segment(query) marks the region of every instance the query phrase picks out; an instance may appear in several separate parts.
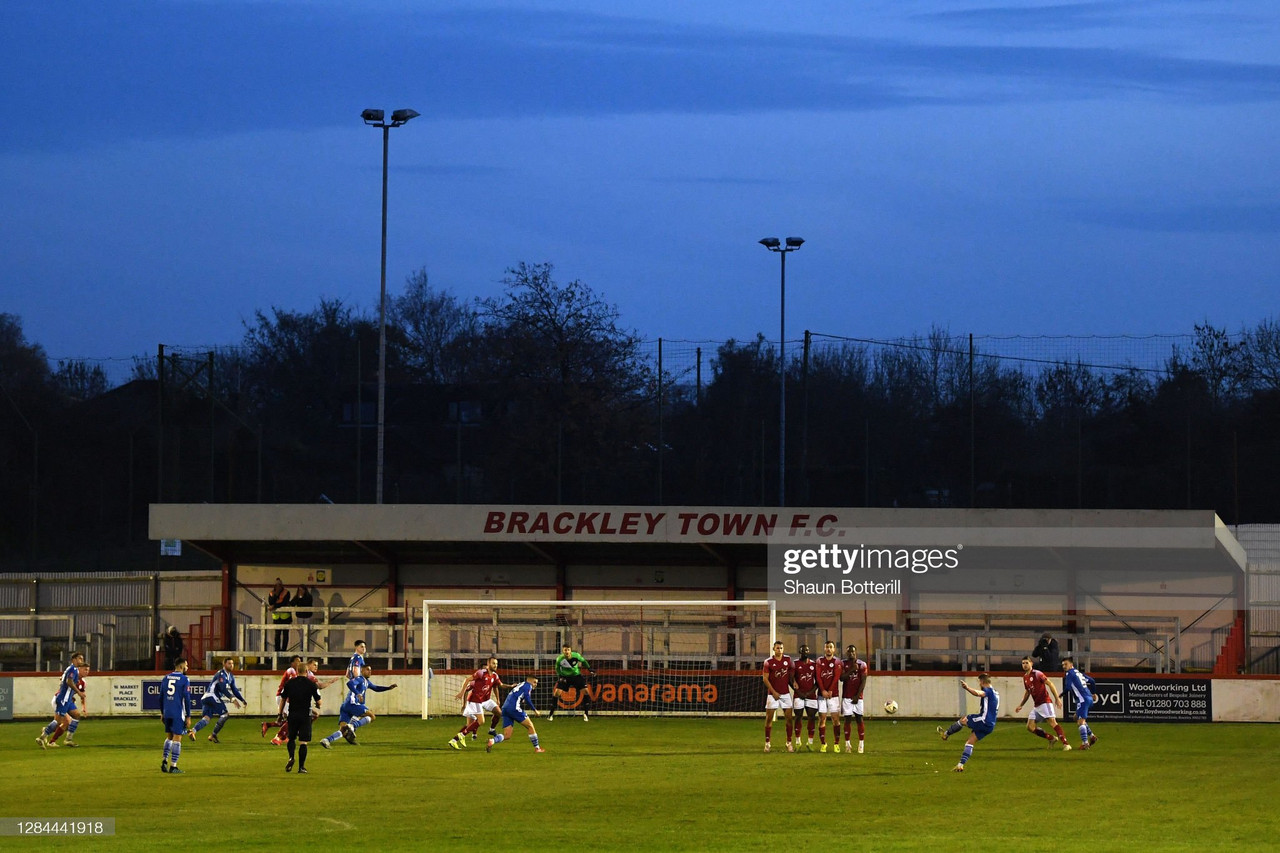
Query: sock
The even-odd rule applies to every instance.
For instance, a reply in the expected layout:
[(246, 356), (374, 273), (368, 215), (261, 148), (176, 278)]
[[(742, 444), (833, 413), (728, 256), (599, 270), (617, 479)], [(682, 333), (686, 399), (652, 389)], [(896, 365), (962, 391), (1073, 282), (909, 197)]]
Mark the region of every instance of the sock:
[(961, 766), (965, 765), (972, 756), (975, 747), (971, 744), (966, 744), (963, 751), (959, 762)]
[(771, 738), (772, 723), (768, 721), (765, 725), (765, 735), (766, 743), (770, 742)]
[(529, 734), (529, 739), (531, 743), (534, 748), (539, 748), (539, 739), (537, 734)]
[(59, 723), (57, 719), (53, 719), (44, 729), (44, 735), (47, 737), (53, 734), (57, 730)]
[(361, 717), (361, 718), (350, 721), (349, 725), (354, 729), (365, 726), (373, 721), (367, 717)]
[(826, 724), (824, 720), (819, 726), (818, 729), (819, 739), (821, 744), (825, 745)]
[(502, 742), (505, 738), (504, 734), (499, 733), (494, 736), (494, 744), (496, 745)]
[(210, 722), (210, 718), (206, 717), (202, 717), (196, 724), (194, 727), (194, 731), (198, 732), (207, 726)]
[(71, 739), (74, 735), (78, 727), (80, 721), (73, 717), (67, 730), (68, 739)]
[(843, 724), (844, 740), (847, 744), (850, 740), (853, 727), (852, 724), (852, 718), (845, 718)]
[(489, 737), (494, 737), (497, 733), (496, 727), (492, 726), (488, 730)]
[(813, 717), (808, 717), (808, 738), (811, 743), (814, 739), (815, 735), (815, 721)]
[(1082, 744), (1087, 743), (1089, 731), (1087, 724), (1081, 723), (1079, 727), (1079, 731), (1081, 742)]
[(308, 744), (304, 743), (300, 745), (298, 750), (299, 766), (299, 770), (305, 769), (305, 764), (308, 752)]
[(1037, 727), (1031, 732), (1036, 736), (1048, 740), (1054, 739), (1046, 732), (1044, 730)]
[(223, 728), (229, 718), (229, 714), (224, 714), (219, 717), (217, 722), (214, 726), (212, 734), (216, 736)]
[(181, 750), (181, 741), (171, 741), (171, 768), (177, 768)]
[(793, 722), (789, 721), (786, 724), (786, 738), (789, 743), (793, 739), (794, 726)]
[(1056, 721), (1053, 727), (1055, 734), (1056, 732), (1057, 738), (1064, 744), (1068, 743), (1066, 737), (1060, 725)]
[(865, 740), (865, 725), (862, 718), (858, 718), (856, 724), (858, 735), (858, 739), (861, 741)]
[(164, 742), (164, 746), (163, 753), (165, 761), (168, 761), (170, 757), (172, 741), (171, 742), (167, 737)]
[(963, 729), (963, 727), (959, 722), (954, 722), (947, 728), (945, 733), (949, 737), (957, 733)]
[(55, 743), (59, 738), (66, 730), (59, 725), (54, 731), (52, 735), (47, 739), (51, 743)]

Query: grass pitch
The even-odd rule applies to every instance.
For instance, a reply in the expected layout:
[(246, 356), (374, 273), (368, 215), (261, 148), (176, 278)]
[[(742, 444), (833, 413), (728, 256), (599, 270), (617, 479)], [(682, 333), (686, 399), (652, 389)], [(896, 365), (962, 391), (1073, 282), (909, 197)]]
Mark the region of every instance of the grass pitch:
[[(1006, 720), (979, 746), (965, 773), (953, 773), (964, 738), (940, 742), (933, 721), (870, 721), (865, 754), (786, 753), (779, 724), (772, 753), (762, 753), (762, 720), (735, 719), (538, 718), (545, 754), (535, 754), (522, 732), (486, 755), (483, 736), (464, 752), (445, 746), (460, 721), (383, 718), (359, 731), (360, 746), (312, 747), (307, 776), (284, 772), (286, 752), (259, 737), (258, 720), (234, 716), (220, 735), (222, 744), (185, 740), (179, 776), (160, 773), (162, 727), (158, 719), (86, 719), (79, 731), (80, 748), (43, 751), (33, 742), (41, 724), (25, 720), (0, 725), (0, 815), (15, 817), (114, 817), (117, 834), (111, 838), (0, 838), (0, 849), (170, 851), (217, 838), (222, 849), (373, 850), (491, 849), (495, 843), (524, 850), (772, 850), (829, 844), (870, 851), (1045, 849), (1063, 844), (1101, 850), (1275, 850), (1280, 833), (1280, 727), (1258, 724), (1115, 724), (1099, 726), (1099, 745), (1089, 752), (1049, 750), (1017, 721)], [(332, 730), (334, 718), (325, 717), (316, 738)]]

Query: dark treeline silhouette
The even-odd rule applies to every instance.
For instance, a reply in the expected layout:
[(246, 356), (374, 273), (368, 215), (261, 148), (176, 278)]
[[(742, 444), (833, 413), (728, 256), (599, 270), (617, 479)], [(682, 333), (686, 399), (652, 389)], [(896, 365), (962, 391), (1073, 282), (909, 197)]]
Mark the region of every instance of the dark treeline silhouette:
[[(1269, 319), (1236, 336), (1205, 324), (1153, 364), (1097, 365), (1077, 359), (1014, 359), (939, 328), (913, 339), (884, 342), (813, 335), (786, 351), (788, 505), (1212, 509), (1230, 524), (1280, 518), (1280, 325)], [(621, 323), (616, 309), (582, 282), (557, 283), (548, 264), (522, 264), (507, 271), (500, 295), (468, 304), (430, 286), (424, 271), (411, 276), (388, 312), (385, 503), (482, 502), (777, 505), (779, 351), (765, 339), (723, 342), (694, 371), (656, 360), (652, 347)], [(0, 554), (5, 567), (128, 568), (155, 549), (147, 540), (147, 506), (154, 502), (374, 502), (378, 319), (327, 299), (311, 312), (259, 311), (236, 347), (196, 352), (159, 347), (154, 356), (136, 359), (131, 380), (112, 388), (99, 367), (73, 360), (50, 366), (40, 345), (26, 341), (18, 317), (0, 314)]]

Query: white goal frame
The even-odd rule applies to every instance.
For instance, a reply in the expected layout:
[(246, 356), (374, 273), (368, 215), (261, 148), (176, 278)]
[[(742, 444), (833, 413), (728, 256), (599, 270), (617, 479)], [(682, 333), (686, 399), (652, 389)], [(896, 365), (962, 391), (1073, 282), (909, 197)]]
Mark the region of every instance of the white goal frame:
[(514, 609), (518, 608), (543, 609), (551, 607), (598, 608), (632, 608), (689, 610), (743, 607), (755, 610), (767, 610), (770, 648), (777, 637), (777, 612), (776, 601), (772, 599), (731, 600), (721, 599), (677, 600), (652, 599), (648, 600), (583, 600), (579, 599), (557, 600), (457, 599), (425, 599), (421, 602), (422, 612), (422, 685), (422, 719), (429, 719), (430, 661), (430, 616), (432, 607), (461, 607)]

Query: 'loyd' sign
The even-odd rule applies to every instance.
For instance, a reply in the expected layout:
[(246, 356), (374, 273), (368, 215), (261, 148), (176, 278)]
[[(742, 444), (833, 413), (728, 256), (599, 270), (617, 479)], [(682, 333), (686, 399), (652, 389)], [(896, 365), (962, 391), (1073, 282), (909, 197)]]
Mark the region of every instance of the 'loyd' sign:
[[(1212, 721), (1212, 681), (1208, 679), (1103, 678), (1097, 679), (1094, 691), (1095, 702), (1090, 712), (1090, 719), (1128, 721), (1171, 721), (1204, 722)], [(1074, 717), (1076, 705), (1073, 697), (1067, 693), (1064, 715), (1068, 720)]]

